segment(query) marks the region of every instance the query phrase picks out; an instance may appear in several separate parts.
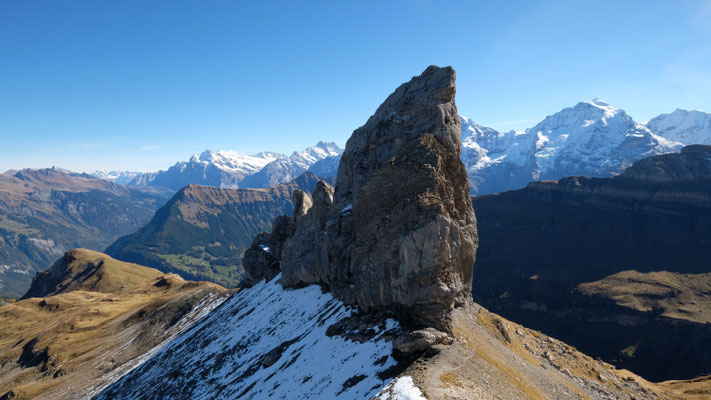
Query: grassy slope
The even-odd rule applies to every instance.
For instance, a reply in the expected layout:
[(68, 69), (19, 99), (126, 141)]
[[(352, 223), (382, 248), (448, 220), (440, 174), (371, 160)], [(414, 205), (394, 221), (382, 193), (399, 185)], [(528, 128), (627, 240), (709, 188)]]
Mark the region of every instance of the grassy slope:
[(133, 264), (120, 262), (100, 253), (79, 249), (77, 261), (71, 264), (71, 270), (79, 269), (100, 259), (104, 261), (100, 269), (78, 289), (45, 298), (31, 298), (0, 307), (0, 377), (0, 396), (11, 390), (20, 398), (35, 398), (41, 394), (52, 397), (72, 386), (77, 387), (83, 383), (94, 382), (98, 376), (113, 370), (156, 345), (167, 327), (190, 306), (209, 293), (224, 293), (224, 289), (212, 284), (185, 281), (176, 275), (165, 275), (157, 270)]
[(47, 268), (57, 257), (70, 248), (83, 247), (101, 250), (118, 237), (133, 231), (147, 222), (153, 213), (167, 198), (167, 194), (157, 188), (151, 189), (127, 188), (113, 183), (59, 170), (46, 169), (42, 170), (23, 170), (12, 175), (0, 173), (0, 297), (18, 297), (26, 291), (34, 272)]
[(578, 291), (590, 296), (598, 296), (613, 300), (617, 305), (642, 312), (655, 311), (661, 315), (670, 318), (682, 319), (702, 323), (711, 323), (711, 273), (695, 274), (682, 274), (665, 271), (645, 273), (634, 271), (624, 271), (597, 281), (578, 285)]

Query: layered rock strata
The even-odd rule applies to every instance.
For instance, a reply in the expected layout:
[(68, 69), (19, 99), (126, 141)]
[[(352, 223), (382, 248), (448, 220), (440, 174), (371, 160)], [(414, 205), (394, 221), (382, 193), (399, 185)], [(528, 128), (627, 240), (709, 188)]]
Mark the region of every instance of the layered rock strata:
[(711, 146), (693, 145), (682, 148), (680, 153), (660, 155), (638, 161), (619, 176), (608, 178), (568, 177), (555, 182), (534, 182), (525, 189), (474, 198), (481, 240), (474, 275), (474, 300), (491, 310), (524, 325), (564, 340), (582, 351), (653, 380), (686, 379), (709, 373), (711, 350), (702, 339), (711, 333), (711, 300), (706, 277), (711, 270)]

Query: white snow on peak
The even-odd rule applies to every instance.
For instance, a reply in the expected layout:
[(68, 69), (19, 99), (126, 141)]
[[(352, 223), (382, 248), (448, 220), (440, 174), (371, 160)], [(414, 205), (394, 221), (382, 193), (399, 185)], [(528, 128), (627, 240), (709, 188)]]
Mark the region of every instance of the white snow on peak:
[(599, 108), (605, 109), (609, 108), (610, 109), (615, 109), (615, 108), (610, 106), (607, 102), (601, 99), (597, 98), (596, 98), (591, 101), (586, 103), (588, 103)]
[[(377, 395), (392, 379), (381, 377), (397, 364), (392, 355), (392, 343), (384, 338), (385, 333), (399, 333), (399, 325), (392, 318), (373, 328), (373, 338), (362, 343), (337, 334), (330, 336), (326, 334), (329, 326), (352, 315), (356, 310), (346, 306), (316, 285), (286, 291), (279, 283), (280, 275), (269, 282), (261, 282), (251, 288), (241, 290), (150, 358), (101, 393), (96, 399), (175, 398), (208, 399), (222, 398), (229, 399), (369, 399)], [(393, 386), (400, 392), (408, 395), (414, 392), (409, 381), (397, 380)], [(389, 399), (420, 399), (417, 397), (389, 397)]]
[(492, 165), (506, 161), (522, 165), (526, 163), (526, 154), (532, 142), (531, 137), (524, 132), (517, 132), (513, 130), (506, 132), (499, 132), (493, 129), (476, 124), (469, 118), (460, 116), (462, 127), (462, 160), (469, 171), (477, 171), (482, 170)]
[(111, 181), (123, 185), (127, 184), (131, 181), (137, 176), (143, 173), (140, 172), (128, 171), (119, 171), (113, 170), (109, 171), (101, 169), (90, 174), (92, 176), (96, 178)]
[(227, 171), (245, 174), (254, 173), (258, 171), (271, 161), (284, 156), (278, 153), (262, 152), (255, 155), (247, 155), (233, 151), (220, 150), (216, 151), (206, 150), (203, 152), (191, 157), (190, 162), (208, 164), (212, 164), (221, 169)]
[(646, 123), (647, 127), (656, 134), (669, 140), (679, 142), (685, 145), (696, 144), (704, 144), (711, 145), (711, 114), (696, 110), (690, 111), (677, 109), (669, 114), (662, 114), (652, 119)]
[(315, 163), (326, 158), (340, 155), (343, 151), (334, 143), (326, 143), (320, 140), (315, 146), (309, 147), (300, 152), (294, 152), (289, 158), (301, 167), (306, 169)]
[(549, 116), (535, 126), (524, 131), (503, 133), (478, 125), (466, 117), (461, 117), (462, 127), (462, 160), (465, 165), (474, 194), (492, 193), (524, 187), (530, 181), (542, 179), (557, 179), (569, 175), (609, 176), (620, 172), (637, 160), (654, 155), (678, 151), (682, 145), (676, 138), (667, 136), (670, 140), (656, 134), (645, 125), (636, 122), (623, 110), (614, 107), (599, 98), (591, 101), (584, 101)]

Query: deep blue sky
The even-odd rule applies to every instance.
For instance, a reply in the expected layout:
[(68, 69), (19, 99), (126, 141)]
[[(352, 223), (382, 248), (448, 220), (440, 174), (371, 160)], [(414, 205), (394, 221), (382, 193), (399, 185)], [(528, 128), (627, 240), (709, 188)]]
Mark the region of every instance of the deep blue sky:
[(597, 97), (626, 110), (640, 122), (676, 108), (711, 110), (711, 1), (371, 1), (278, 2), (196, 1), (46, 1), (25, 0), (0, 2), (0, 169), (56, 166), (79, 171), (103, 169), (157, 170), (205, 149), (228, 149), (248, 153), (269, 150), (287, 153), (329, 139), (342, 145), (394, 88), (431, 64), (454, 66), (458, 73), (457, 103), (461, 114), (499, 130), (524, 129), (566, 106)]

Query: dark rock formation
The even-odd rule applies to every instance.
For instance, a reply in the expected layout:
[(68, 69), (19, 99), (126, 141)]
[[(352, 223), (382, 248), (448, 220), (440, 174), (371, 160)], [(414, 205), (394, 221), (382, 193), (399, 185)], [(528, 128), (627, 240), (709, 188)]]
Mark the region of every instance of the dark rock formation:
[(276, 218), (272, 225), (271, 233), (263, 232), (257, 235), (249, 249), (245, 251), (242, 263), (245, 271), (246, 277), (244, 283), (247, 286), (251, 286), (264, 279), (269, 281), (279, 274), (282, 247), (286, 239), (292, 234), (293, 228), (293, 223), (292, 218), (285, 216), (281, 216)]
[[(607, 178), (568, 177), (556, 182), (534, 182), (524, 189), (473, 198), (481, 241), (474, 273), (474, 299), (489, 309), (517, 322), (560, 338), (593, 356), (598, 356), (652, 380), (685, 378), (708, 372), (711, 352), (696, 339), (708, 335), (710, 325), (666, 316), (660, 312), (639, 310), (618, 306), (613, 299), (581, 293), (577, 286), (585, 282), (599, 281), (623, 271), (666, 271), (683, 274), (703, 274), (711, 270), (711, 146), (686, 146), (681, 152), (651, 157), (637, 162), (620, 176)], [(671, 291), (661, 297), (674, 297), (682, 294)], [(696, 303), (702, 303), (707, 295), (697, 296)], [(619, 288), (616, 292), (628, 292), (634, 288)], [(670, 287), (668, 281), (659, 283)]]
[[(455, 304), (462, 304), (469, 295), (472, 282), (472, 271), (477, 245), (476, 221), (469, 196), (466, 172), (461, 162), (460, 122), (455, 103), (455, 72), (451, 67), (441, 68), (432, 66), (391, 94), (364, 126), (355, 131), (349, 140), (341, 160), (335, 189), (320, 182), (313, 194), (310, 208), (306, 196), (297, 193), (296, 202), (302, 204), (294, 214), (294, 233), (286, 239), (281, 257), (282, 283), (289, 288), (309, 284), (323, 284), (344, 302), (355, 303), (364, 311), (392, 310), (413, 327), (431, 327), (450, 332), (449, 315)], [(254, 271), (248, 274), (253, 282), (260, 279), (264, 272)]]

